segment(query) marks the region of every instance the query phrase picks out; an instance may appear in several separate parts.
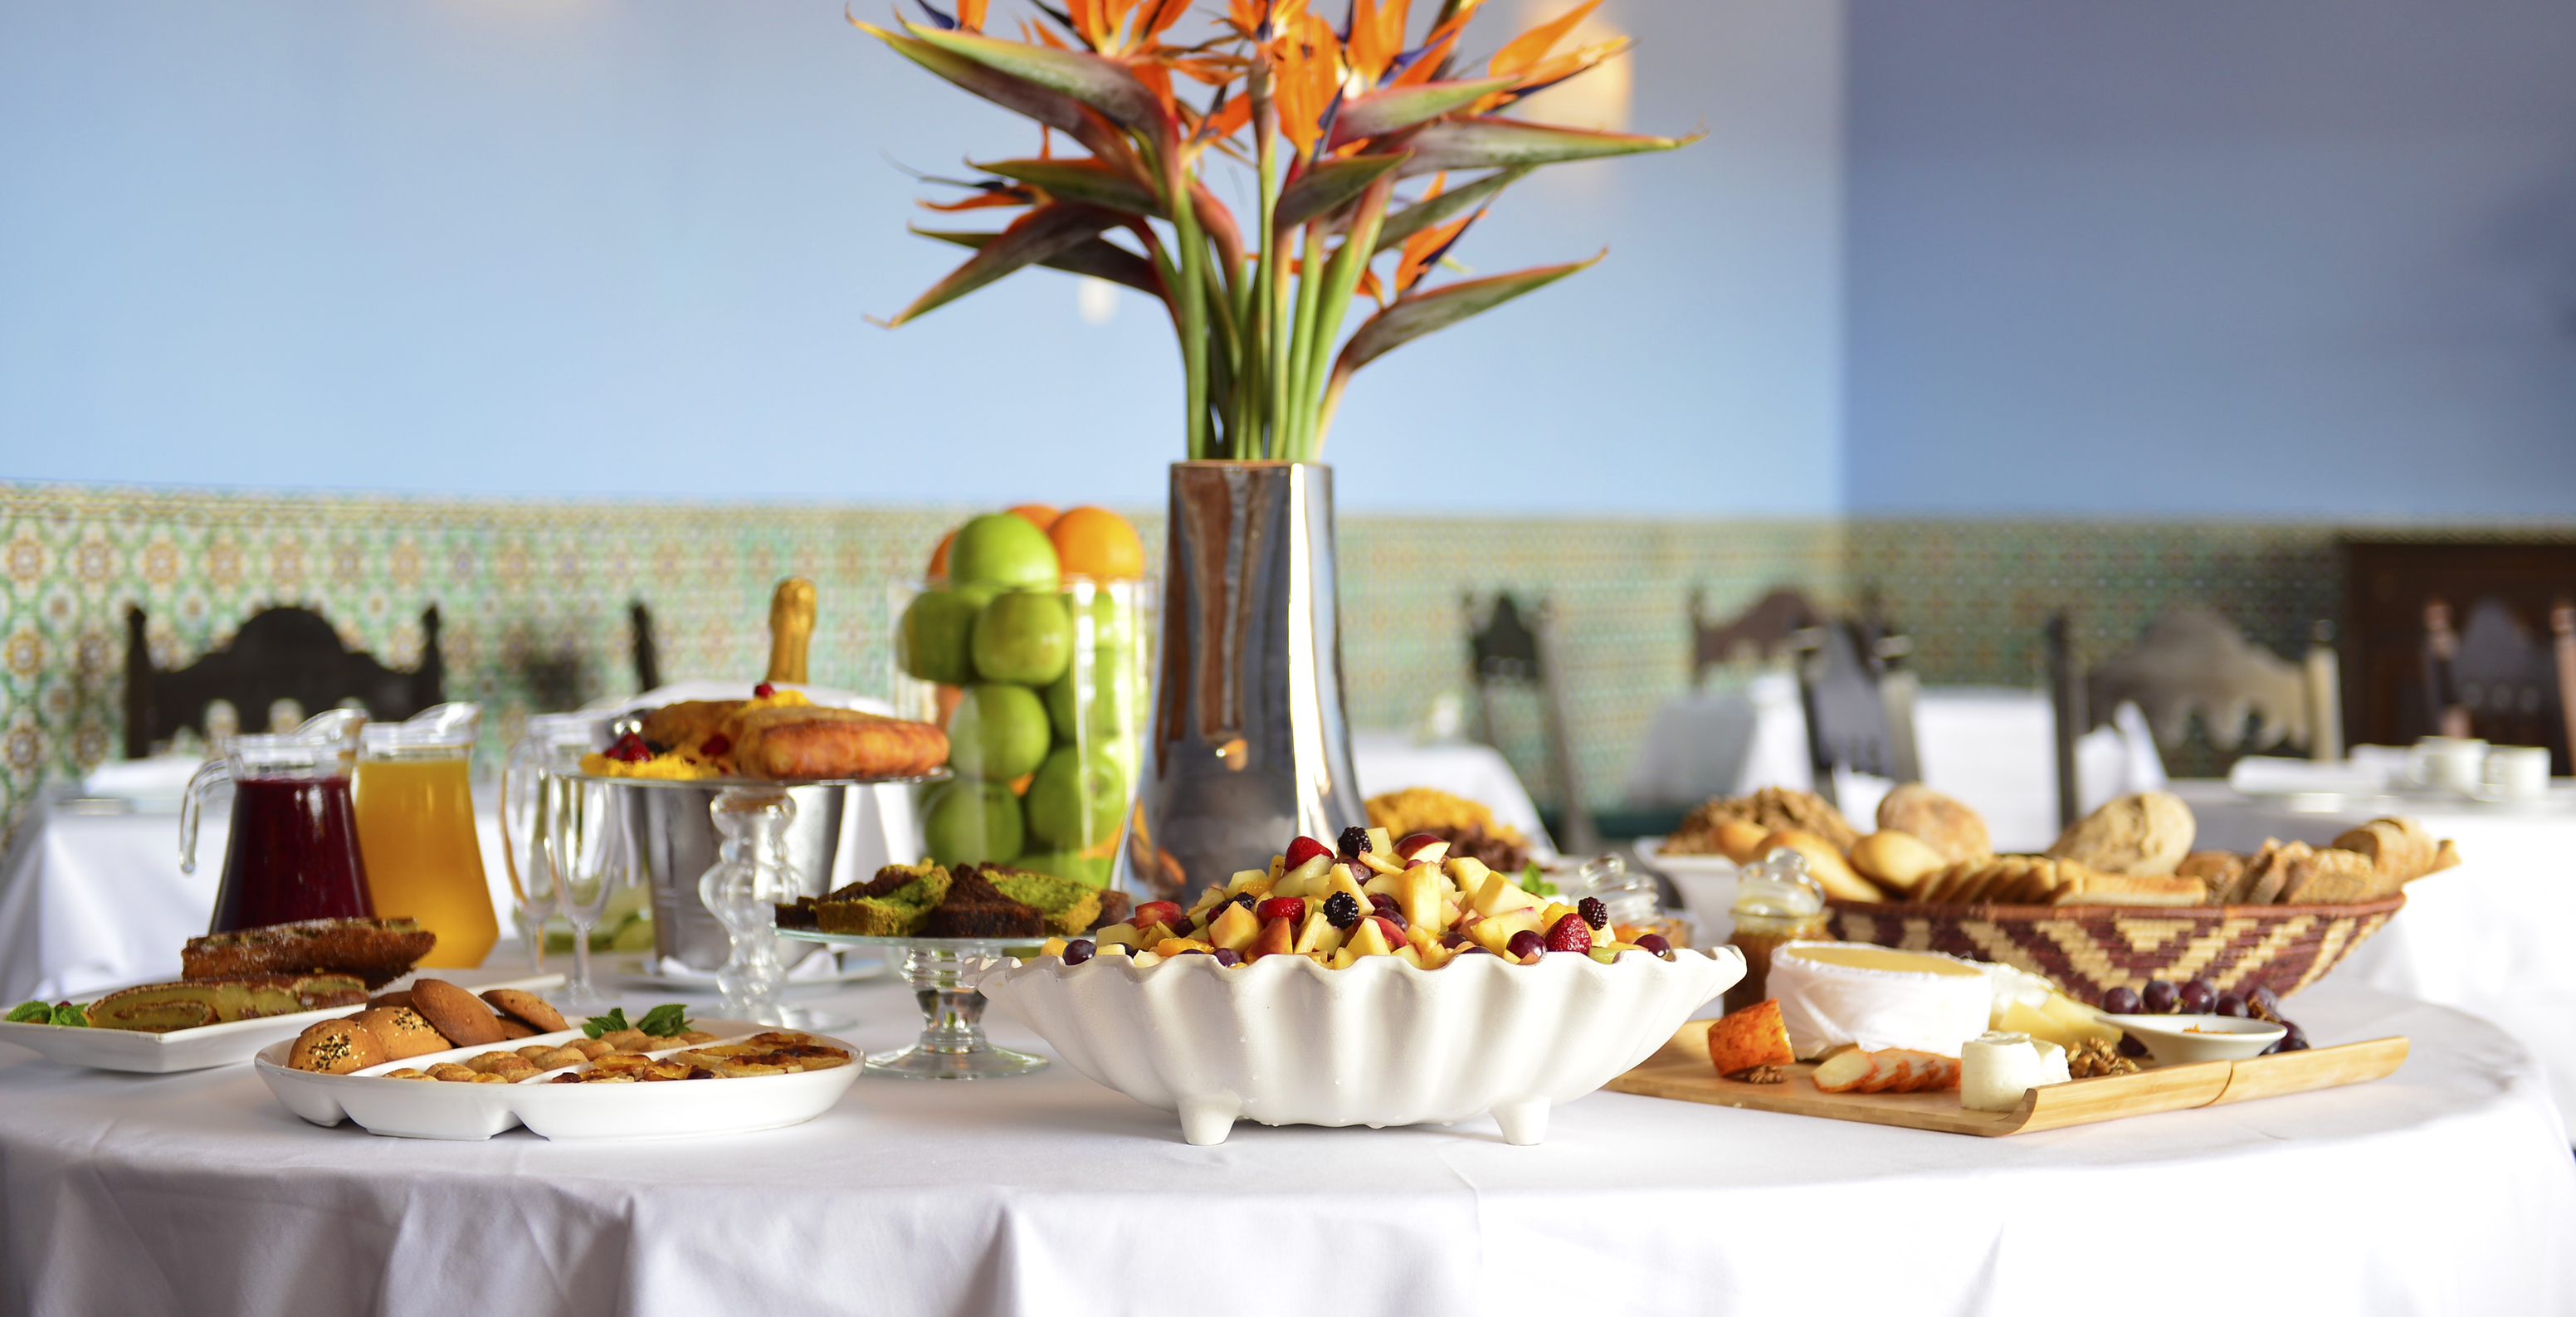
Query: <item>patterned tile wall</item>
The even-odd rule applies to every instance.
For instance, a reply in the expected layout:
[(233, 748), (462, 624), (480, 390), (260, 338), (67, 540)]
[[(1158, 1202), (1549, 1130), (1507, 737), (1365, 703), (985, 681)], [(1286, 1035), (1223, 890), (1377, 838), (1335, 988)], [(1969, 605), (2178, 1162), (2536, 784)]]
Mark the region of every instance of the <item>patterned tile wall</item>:
[[(823, 600), (812, 664), (816, 681), (879, 693), (887, 682), (886, 597), (963, 510), (808, 505), (551, 502), (0, 484), (0, 805), (10, 826), (42, 783), (70, 780), (120, 748), (125, 610), (142, 605), (157, 663), (181, 664), (226, 641), (244, 619), (271, 603), (303, 603), (335, 621), (347, 642), (403, 667), (418, 659), (421, 609), (438, 605), (451, 695), (488, 703), (487, 738), (497, 746), (528, 713), (633, 689), (625, 605), (638, 597), (652, 605), (665, 676), (757, 674), (766, 662), (766, 599), (781, 575), (811, 576)], [(2039, 685), (2045, 673), (2040, 628), (2051, 611), (2073, 605), (2083, 652), (2098, 658), (2120, 647), (2170, 602), (2209, 603), (2279, 652), (2298, 653), (2310, 620), (2334, 616), (2341, 592), (2332, 525), (2156, 522), (1459, 520), (1352, 515), (1341, 522), (1345, 662), (1352, 723), (1368, 729), (1414, 726), (1443, 691), (1467, 695), (1461, 595), (1505, 588), (1556, 607), (1580, 774), (1592, 804), (1614, 804), (1656, 704), (1687, 685), (1688, 592), (1705, 587), (1714, 610), (1734, 610), (1775, 584), (1798, 585), (1833, 607), (1876, 593), (1918, 640), (1917, 664), (1930, 684)], [(1503, 700), (1499, 739), (1538, 797), (1553, 798), (1533, 699)], [(1150, 555), (1160, 556), (1160, 517), (1137, 515)], [(2570, 536), (2565, 526), (2510, 533)]]

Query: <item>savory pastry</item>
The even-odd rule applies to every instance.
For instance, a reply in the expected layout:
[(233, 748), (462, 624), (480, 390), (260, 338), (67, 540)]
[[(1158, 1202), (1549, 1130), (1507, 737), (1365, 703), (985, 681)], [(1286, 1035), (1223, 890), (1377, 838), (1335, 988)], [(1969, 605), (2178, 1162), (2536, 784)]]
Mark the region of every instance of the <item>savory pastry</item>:
[(1791, 829), (1821, 835), (1838, 850), (1847, 849), (1861, 835), (1834, 806), (1813, 793), (1778, 787), (1765, 787), (1746, 797), (1711, 801), (1693, 810), (1667, 840), (1665, 850), (1675, 854), (1718, 854), (1717, 825), (1732, 820), (1758, 825), (1768, 831)]
[(337, 972), (358, 975), (371, 990), (402, 975), (431, 950), (437, 938), (409, 918), (379, 919), (349, 918), (307, 920), (190, 938), (182, 952), (184, 979), (212, 979), (245, 975)]
[(1845, 859), (1841, 850), (1823, 836), (1797, 829), (1780, 829), (1768, 835), (1758, 848), (1759, 855), (1767, 855), (1775, 849), (1786, 848), (1797, 852), (1804, 858), (1808, 874), (1815, 878), (1828, 897), (1858, 902), (1880, 902), (1886, 899), (1878, 888), (1860, 877)]
[(1850, 865), (1862, 875), (1901, 898), (1907, 897), (1926, 879), (1945, 868), (1950, 861), (1932, 847), (1907, 832), (1892, 828), (1885, 828), (1856, 842), (1849, 852)]
[(732, 752), (737, 771), (743, 776), (768, 780), (919, 776), (937, 768), (948, 760), (949, 746), (945, 732), (933, 725), (848, 709), (812, 706), (759, 709), (744, 712), (735, 722)]
[(376, 1037), (387, 1059), (400, 1060), (448, 1050), (455, 1046), (412, 1007), (372, 1007), (351, 1018)]
[(412, 986), (413, 1009), (457, 1047), (484, 1046), (503, 1041), (509, 1036), (492, 1010), (471, 993), (444, 980), (421, 979)]
[(366, 992), (358, 977), (342, 974), (269, 974), (146, 985), (120, 990), (85, 1006), (90, 1026), (157, 1033), (245, 1019), (269, 1017), (364, 1003)]
[(2074, 859), (2098, 871), (2113, 874), (2172, 874), (2188, 852), (2197, 826), (2187, 803), (2168, 792), (2149, 792), (2115, 798), (2067, 829), (2044, 853), (2051, 858)]
[(499, 988), (481, 993), (482, 999), (495, 1010), (523, 1022), (539, 1033), (562, 1031), (571, 1027), (559, 1011), (534, 994), (520, 989)]
[(1711, 1025), (1707, 1037), (1708, 1051), (1717, 1073), (1722, 1077), (1736, 1075), (1763, 1066), (1788, 1066), (1796, 1060), (1777, 999), (1768, 999), (1729, 1014)]
[(387, 1055), (374, 1033), (349, 1019), (333, 1019), (318, 1022), (301, 1032), (291, 1050), (287, 1063), (289, 1068), (318, 1073), (345, 1074), (396, 1058)]
[(1909, 834), (1951, 862), (1983, 858), (1994, 853), (1986, 823), (1975, 810), (1961, 802), (1916, 782), (1897, 785), (1881, 800), (1875, 816), (1881, 830), (1894, 830)]
[(1498, 823), (1486, 805), (1436, 788), (1413, 787), (1368, 798), (1365, 803), (1369, 827), (1384, 829), (1391, 838), (1420, 833), (1438, 837), (1450, 843), (1448, 856), (1474, 858), (1494, 869), (1517, 874), (1529, 863), (1528, 839), (1509, 825)]

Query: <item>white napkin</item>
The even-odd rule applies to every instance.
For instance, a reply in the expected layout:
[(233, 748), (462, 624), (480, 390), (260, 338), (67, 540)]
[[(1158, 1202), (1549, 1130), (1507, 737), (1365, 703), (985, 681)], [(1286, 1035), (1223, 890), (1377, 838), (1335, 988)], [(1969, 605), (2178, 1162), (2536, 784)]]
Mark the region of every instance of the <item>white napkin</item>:
[(103, 763), (82, 780), (82, 792), (89, 796), (144, 800), (177, 799), (184, 795), (188, 782), (205, 761), (196, 755), (167, 754), (148, 758)]

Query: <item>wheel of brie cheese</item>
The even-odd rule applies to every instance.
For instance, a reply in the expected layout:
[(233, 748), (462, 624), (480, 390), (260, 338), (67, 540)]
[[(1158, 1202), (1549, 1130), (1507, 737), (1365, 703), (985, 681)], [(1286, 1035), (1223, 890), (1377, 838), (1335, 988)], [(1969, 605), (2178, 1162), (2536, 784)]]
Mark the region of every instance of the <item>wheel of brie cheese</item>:
[(1766, 989), (1776, 998), (1795, 1053), (1804, 1060), (1848, 1043), (1865, 1049), (1906, 1048), (1957, 1058), (1964, 1043), (1987, 1032), (1993, 995), (1990, 979), (1977, 965), (1950, 956), (1850, 943), (1793, 942), (1781, 945), (1773, 953)]

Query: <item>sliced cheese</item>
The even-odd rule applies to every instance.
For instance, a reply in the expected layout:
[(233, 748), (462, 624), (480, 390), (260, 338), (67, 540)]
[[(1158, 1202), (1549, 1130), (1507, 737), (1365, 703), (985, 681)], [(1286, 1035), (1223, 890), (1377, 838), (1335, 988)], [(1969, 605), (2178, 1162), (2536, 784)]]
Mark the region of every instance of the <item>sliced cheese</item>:
[(1993, 994), (1986, 975), (1976, 965), (1945, 956), (1857, 944), (1792, 942), (1774, 950), (1766, 989), (1778, 1002), (1796, 1055), (1809, 1059), (1839, 1045), (1854, 1044), (1866, 1050), (1905, 1048), (1947, 1056), (1958, 1055), (1962, 1043), (1988, 1030)]

